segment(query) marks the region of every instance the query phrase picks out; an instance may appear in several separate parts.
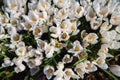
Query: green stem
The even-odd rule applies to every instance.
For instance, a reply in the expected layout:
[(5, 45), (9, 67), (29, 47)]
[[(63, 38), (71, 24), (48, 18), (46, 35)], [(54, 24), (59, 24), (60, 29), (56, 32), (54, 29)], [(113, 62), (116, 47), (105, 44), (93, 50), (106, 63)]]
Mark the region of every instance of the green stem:
[(86, 60), (87, 60), (88, 56), (86, 56), (84, 57), (76, 62), (76, 63), (72, 65), (75, 66), (80, 63)]

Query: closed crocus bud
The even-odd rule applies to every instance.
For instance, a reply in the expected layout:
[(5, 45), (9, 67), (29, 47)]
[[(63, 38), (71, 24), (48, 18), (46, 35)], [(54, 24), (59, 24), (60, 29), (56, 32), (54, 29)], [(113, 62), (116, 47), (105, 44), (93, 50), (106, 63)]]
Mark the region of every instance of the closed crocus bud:
[(109, 68), (112, 73), (117, 76), (120, 77), (120, 66), (118, 65), (111, 65), (110, 68)]

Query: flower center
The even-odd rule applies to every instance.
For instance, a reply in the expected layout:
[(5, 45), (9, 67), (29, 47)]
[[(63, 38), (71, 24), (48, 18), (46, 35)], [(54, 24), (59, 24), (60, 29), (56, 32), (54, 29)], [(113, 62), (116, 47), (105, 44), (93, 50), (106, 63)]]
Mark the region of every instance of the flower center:
[(67, 34), (65, 33), (64, 34), (63, 32), (62, 37), (64, 40), (67, 36)]
[(11, 6), (11, 7), (13, 10), (16, 6), (16, 4), (12, 3)]
[(65, 73), (68, 77), (69, 75), (70, 77), (71, 73), (70, 71), (66, 71)]
[(36, 28), (35, 31), (35, 35), (37, 35), (41, 32), (40, 29)]
[(78, 15), (81, 11), (81, 8), (78, 8), (77, 11)]
[(32, 27), (30, 24), (26, 24), (25, 27), (29, 29)]
[(20, 36), (17, 35), (13, 36), (13, 40), (16, 41), (20, 40), (19, 39), (19, 37)]

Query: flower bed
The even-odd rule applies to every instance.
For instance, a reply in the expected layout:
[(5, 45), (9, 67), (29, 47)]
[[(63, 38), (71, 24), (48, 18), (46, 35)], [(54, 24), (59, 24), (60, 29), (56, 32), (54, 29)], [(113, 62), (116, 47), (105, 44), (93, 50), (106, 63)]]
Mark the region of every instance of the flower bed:
[(94, 80), (98, 80), (97, 77), (101, 79), (112, 80), (119, 80), (120, 74), (120, 65), (119, 61), (120, 57), (119, 51), (120, 53), (120, 3), (116, 0), (58, 0), (5, 0), (1, 2), (0, 11), (0, 61), (1, 65), (0, 70), (0, 78), (4, 80), (4, 79), (17, 80), (26, 80), (30, 79), (39, 80), (70, 80), (74, 79), (77, 80), (82, 79), (86, 80), (90, 79)]

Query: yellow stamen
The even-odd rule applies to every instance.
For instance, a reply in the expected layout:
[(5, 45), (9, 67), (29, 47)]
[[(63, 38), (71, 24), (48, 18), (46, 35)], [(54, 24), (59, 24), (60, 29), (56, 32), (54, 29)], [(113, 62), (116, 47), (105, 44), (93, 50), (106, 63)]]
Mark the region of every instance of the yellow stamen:
[(37, 35), (41, 32), (40, 29), (36, 28), (35, 31), (35, 35)]
[(77, 68), (76, 71), (77, 72), (80, 74), (82, 74), (82, 70), (79, 68)]
[(102, 60), (100, 59), (98, 59), (97, 62), (99, 65), (102, 64)]
[(93, 13), (89, 13), (89, 17), (92, 18), (94, 17), (94, 14)]
[(73, 26), (71, 26), (71, 30), (74, 31), (75, 29), (75, 27)]
[(16, 20), (12, 20), (11, 24), (12, 22), (12, 25), (16, 25), (17, 23), (17, 21)]
[(98, 23), (93, 23), (93, 25), (94, 27), (98, 26)]
[(87, 69), (91, 69), (92, 67), (89, 62), (85, 68)]
[(12, 3), (11, 6), (11, 7), (13, 10), (16, 6), (16, 4)]
[(30, 19), (34, 22), (38, 20), (34, 17), (33, 17)]
[(94, 36), (93, 35), (89, 35), (88, 39), (90, 40), (90, 41), (94, 39)]
[(46, 6), (46, 4), (44, 3), (42, 3), (42, 7), (45, 8)]
[(6, 23), (7, 21), (5, 17), (2, 18), (2, 23)]
[(14, 35), (13, 38), (14, 41), (18, 41), (19, 40), (19, 36), (18, 35)]
[(64, 29), (65, 29), (65, 24), (61, 24), (61, 28)]
[(69, 75), (70, 77), (71, 73), (70, 71), (66, 71), (65, 73), (68, 77)]
[(61, 37), (64, 39), (68, 36), (67, 35), (66, 33), (63, 33)]
[(51, 74), (53, 71), (50, 67), (47, 71), (48, 74)]
[(78, 15), (81, 11), (81, 8), (78, 8), (77, 11)]
[(62, 1), (64, 0), (59, 0), (60, 3), (64, 2)]
[(80, 49), (78, 45), (76, 45), (75, 50), (75, 51), (79, 51)]
[(25, 26), (28, 30), (29, 29), (32, 27), (30, 24), (25, 24)]

